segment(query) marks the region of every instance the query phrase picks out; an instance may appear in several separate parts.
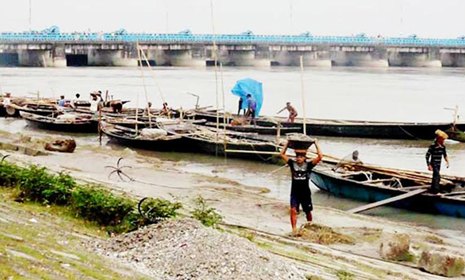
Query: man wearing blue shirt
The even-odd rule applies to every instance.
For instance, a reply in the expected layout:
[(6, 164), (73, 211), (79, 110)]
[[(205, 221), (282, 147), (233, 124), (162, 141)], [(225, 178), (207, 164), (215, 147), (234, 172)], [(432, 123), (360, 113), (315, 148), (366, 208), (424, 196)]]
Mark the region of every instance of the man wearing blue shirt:
[(65, 96), (63, 94), (62, 96), (61, 94), (60, 99), (58, 103), (59, 107), (65, 107), (65, 98), (64, 100)]

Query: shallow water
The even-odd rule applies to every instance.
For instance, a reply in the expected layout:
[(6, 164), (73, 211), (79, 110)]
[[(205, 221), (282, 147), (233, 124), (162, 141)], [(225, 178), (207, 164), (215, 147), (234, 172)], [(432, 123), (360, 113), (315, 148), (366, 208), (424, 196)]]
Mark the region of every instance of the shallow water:
[[(306, 70), (304, 77), (307, 117), (398, 121), (435, 122), (452, 120), (452, 112), (443, 109), (459, 105), (462, 113), (465, 108), (465, 69), (423, 69), (395, 68), (381, 69), (359, 68), (342, 68), (320, 69), (312, 68)], [(62, 69), (22, 68), (0, 68), (0, 84), (3, 90), (18, 96), (33, 95), (39, 90), (41, 95), (51, 97), (63, 94), (71, 99), (77, 91), (84, 96), (95, 90), (108, 90), (116, 98), (132, 100), (129, 105), (142, 107), (146, 99), (139, 68), (66, 68)], [(237, 180), (247, 185), (265, 187), (271, 190), (269, 195), (287, 201), (289, 196), (290, 180), (288, 169), (271, 174), (280, 166), (238, 160), (219, 158), (203, 155), (189, 155), (177, 153), (158, 153), (137, 151), (147, 156), (155, 156), (165, 160), (185, 161), (180, 170)], [(344, 157), (356, 149), (360, 151), (360, 158), (365, 162), (379, 165), (426, 171), (425, 154), (430, 141), (385, 140), (320, 137), (320, 144), (324, 153), (338, 157)], [(264, 83), (265, 99), (262, 114), (271, 115), (283, 107), (286, 101), (291, 101), (301, 113), (300, 74), (298, 68), (280, 68), (255, 69), (245, 68), (224, 68), (224, 82), (226, 106), (227, 111), (236, 111), (237, 98), (229, 92), (236, 80), (249, 77), (259, 80)], [(155, 68), (155, 76), (166, 101), (173, 107), (193, 108), (196, 99), (185, 92), (199, 94), (201, 106), (216, 106), (215, 74), (213, 68)], [(415, 213), (386, 207), (367, 212), (368, 215), (381, 216), (428, 226), (465, 231), (465, 219), (460, 219)], [(465, 143), (448, 142), (447, 146), (451, 164), (449, 169), (443, 168), (442, 173), (465, 176)], [(350, 209), (363, 203), (333, 197), (312, 187), (315, 204), (325, 205), (342, 209)], [(36, 134), (41, 135), (46, 132), (26, 127), (24, 120), (7, 120), (1, 119), (0, 128), (15, 133)], [(162, 100), (150, 74), (146, 71), (147, 97), (156, 104), (161, 104)], [(99, 145), (96, 135), (77, 136), (80, 140), (93, 145)], [(219, 82), (218, 96), (221, 108), (222, 90)]]

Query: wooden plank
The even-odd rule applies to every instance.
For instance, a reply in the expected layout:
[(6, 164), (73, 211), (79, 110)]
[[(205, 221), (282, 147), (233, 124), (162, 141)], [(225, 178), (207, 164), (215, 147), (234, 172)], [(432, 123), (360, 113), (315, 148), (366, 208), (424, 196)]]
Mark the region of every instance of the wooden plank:
[(280, 153), (278, 152), (259, 151), (249, 150), (230, 150), (228, 149), (224, 151), (227, 153), (236, 153), (253, 154), (257, 154), (274, 155), (280, 155)]
[(412, 191), (393, 197), (366, 205), (361, 206), (347, 211), (347, 212), (352, 213), (358, 213), (366, 211), (375, 208), (392, 203), (398, 201), (418, 195), (427, 191), (429, 191), (426, 189), (420, 189)]
[(432, 186), (430, 185), (419, 185), (421, 186), (416, 186), (406, 187), (400, 188), (403, 190), (410, 190), (408, 191), (412, 190), (421, 189), (429, 188)]
[(461, 195), (465, 195), (465, 191), (460, 191), (456, 192), (453, 192), (444, 194), (444, 196), (450, 196)]

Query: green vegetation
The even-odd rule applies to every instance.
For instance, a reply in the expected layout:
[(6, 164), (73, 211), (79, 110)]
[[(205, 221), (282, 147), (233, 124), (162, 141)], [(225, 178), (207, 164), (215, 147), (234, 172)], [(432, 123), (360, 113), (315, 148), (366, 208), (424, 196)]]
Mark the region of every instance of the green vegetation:
[(195, 206), (196, 204), (195, 210), (191, 212), (194, 218), (200, 221), (203, 225), (211, 227), (215, 227), (218, 223), (222, 221), (222, 216), (217, 213), (215, 208), (208, 208), (207, 204), (205, 200), (202, 196), (198, 196), (195, 200)]
[(305, 275), (305, 278), (308, 280), (323, 280), (323, 278), (319, 277), (320, 276), (310, 275)]
[(146, 219), (137, 213), (136, 204), (132, 199), (122, 196), (118, 196), (100, 186), (82, 185), (77, 184), (72, 177), (65, 173), (53, 174), (49, 173), (46, 168), (33, 165), (24, 168), (4, 161), (0, 163), (0, 186), (15, 189), (17, 190), (17, 201), (35, 202), (46, 205), (56, 205), (65, 207), (75, 216), (80, 217), (104, 227), (110, 232), (121, 233), (131, 231), (136, 229), (140, 226), (149, 224), (156, 220), (172, 217), (176, 215), (176, 210), (180, 208), (181, 204), (158, 199), (153, 201), (152, 205), (154, 209), (151, 214), (159, 219)]
[(445, 244), (444, 240), (439, 237), (433, 235), (429, 235), (425, 237), (425, 241), (431, 243), (440, 245), (444, 245)]
[(335, 271), (337, 272), (335, 273), (338, 278), (338, 279), (343, 280), (350, 280), (354, 279), (354, 275), (346, 271), (342, 270), (337, 270), (339, 271)]
[(177, 210), (183, 207), (181, 203), (172, 203), (166, 200), (155, 198), (157, 199), (150, 198), (146, 198), (139, 206), (140, 208), (140, 212), (144, 213), (145, 218), (150, 221), (155, 222), (165, 219), (177, 216)]
[[(106, 231), (97, 225), (71, 216), (67, 207), (52, 205), (44, 208), (42, 204), (34, 203), (16, 203), (11, 198), (16, 197), (18, 192), (11, 188), (0, 188), (0, 200), (1, 206), (0, 219), (0, 279), (68, 279), (72, 280), (91, 279), (105, 280), (128, 279), (152, 279), (126, 266), (121, 266), (87, 248), (84, 244), (92, 244), (94, 239), (107, 238)], [(37, 222), (30, 222), (33, 218)]]

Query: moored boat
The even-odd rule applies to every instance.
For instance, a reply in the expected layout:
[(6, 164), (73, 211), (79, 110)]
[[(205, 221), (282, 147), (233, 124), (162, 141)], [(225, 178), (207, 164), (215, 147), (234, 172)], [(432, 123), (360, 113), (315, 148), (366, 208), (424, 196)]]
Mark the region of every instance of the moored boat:
[[(149, 128), (145, 129), (137, 130), (123, 126), (116, 125), (105, 122), (102, 122), (102, 132), (112, 141), (124, 146), (128, 146), (142, 149), (160, 151), (184, 151), (186, 147), (186, 140), (180, 135), (169, 135), (165, 130), (156, 129), (158, 133), (150, 133), (150, 130), (155, 131)], [(144, 133), (145, 130), (148, 133)]]
[[(353, 137), (362, 138), (389, 139), (431, 140), (433, 139), (437, 129), (447, 131), (453, 128), (453, 123), (443, 122), (430, 123), (408, 122), (394, 122), (372, 121), (339, 120), (323, 119), (314, 119), (308, 118), (306, 121), (306, 133), (313, 136)], [(272, 117), (260, 117), (256, 119), (257, 126), (272, 127), (278, 124), (284, 127), (298, 127), (303, 129), (303, 119), (298, 119), (294, 122), (287, 122), (286, 118)], [(188, 113), (196, 118), (203, 118), (210, 122), (216, 122), (217, 118), (216, 111), (212, 110), (208, 111), (196, 110)], [(237, 117), (236, 115), (226, 116), (220, 112), (219, 117), (219, 123), (228, 123), (233, 119)], [(465, 131), (465, 123), (456, 123), (455, 128), (460, 131)]]
[(51, 117), (28, 113), (23, 111), (20, 114), (26, 121), (30, 126), (42, 129), (57, 131), (62, 132), (85, 133), (94, 133), (98, 132), (98, 121), (86, 115), (73, 115), (69, 117), (63, 115), (65, 117)]
[(196, 130), (189, 133), (184, 133), (183, 137), (189, 140), (189, 148), (191, 152), (203, 153), (211, 155), (223, 156), (227, 154), (227, 157), (240, 158), (250, 160), (255, 160), (267, 162), (273, 162), (276, 157), (276, 152), (279, 152), (280, 146), (266, 140), (255, 139), (250, 137), (250, 134), (244, 134), (236, 132), (225, 132), (220, 129), (219, 131), (205, 127), (197, 126)]
[[(350, 171), (336, 172), (332, 170), (331, 165), (322, 164), (313, 169), (311, 175), (311, 181), (320, 189), (328, 192), (336, 196), (354, 199), (371, 203), (395, 197), (416, 190), (429, 188), (431, 180), (429, 174), (417, 172), (412, 173), (392, 172), (383, 172), (381, 168), (376, 168), (364, 167), (356, 171)], [(442, 188), (454, 191), (441, 196), (426, 192), (393, 202), (390, 206), (407, 209), (419, 212), (445, 215), (462, 218), (465, 218), (465, 192), (461, 191), (455, 191), (459, 186), (465, 187), (465, 179), (456, 177), (446, 177), (440, 181)]]

